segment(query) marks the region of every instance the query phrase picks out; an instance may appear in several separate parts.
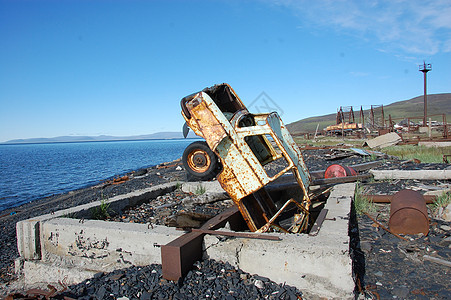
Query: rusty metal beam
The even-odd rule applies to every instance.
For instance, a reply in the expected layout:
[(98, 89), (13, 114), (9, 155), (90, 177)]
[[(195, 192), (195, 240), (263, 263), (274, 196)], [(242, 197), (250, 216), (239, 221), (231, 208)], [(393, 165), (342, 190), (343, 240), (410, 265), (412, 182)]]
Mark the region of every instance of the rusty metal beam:
[(316, 236), (318, 233), (325, 219), (328, 212), (328, 209), (322, 209), (319, 214), (316, 220), (309, 233), (310, 236)]
[[(202, 259), (202, 243), (205, 233), (192, 231), (192, 232), (185, 234), (165, 245), (161, 246), (161, 254), (163, 278), (176, 281), (188, 273), (192, 266), (195, 262)], [(201, 230), (212, 230), (223, 227), (228, 221), (232, 229), (241, 227), (244, 222), (238, 208), (235, 204), (233, 207), (207, 221), (201, 228)]]
[[(393, 195), (364, 195), (365, 198), (374, 203), (391, 203), (391, 202)], [(431, 204), (436, 200), (436, 196), (432, 195), (423, 195), (424, 200), (425, 198), (426, 204)]]
[(317, 185), (336, 184), (341, 183), (354, 182), (363, 180), (371, 178), (373, 176), (370, 174), (363, 174), (361, 175), (351, 176), (341, 177), (322, 179), (316, 179), (312, 181), (312, 185)]

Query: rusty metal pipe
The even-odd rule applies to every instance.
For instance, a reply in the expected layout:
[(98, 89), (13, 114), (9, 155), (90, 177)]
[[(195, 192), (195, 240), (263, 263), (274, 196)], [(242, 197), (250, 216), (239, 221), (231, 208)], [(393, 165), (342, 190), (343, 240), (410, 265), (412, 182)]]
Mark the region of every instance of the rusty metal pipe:
[[(392, 199), (394, 195), (370, 195), (368, 194), (363, 196), (373, 203), (391, 203)], [(437, 197), (434, 195), (423, 195), (423, 197), (425, 201), (426, 204), (431, 204), (435, 201)]]

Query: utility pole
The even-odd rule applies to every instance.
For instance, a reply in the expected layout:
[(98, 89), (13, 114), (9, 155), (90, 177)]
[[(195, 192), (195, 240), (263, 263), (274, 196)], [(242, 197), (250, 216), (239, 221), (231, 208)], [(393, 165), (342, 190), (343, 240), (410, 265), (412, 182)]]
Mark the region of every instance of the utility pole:
[(426, 65), (425, 60), (422, 65), (419, 65), (419, 71), (424, 73), (424, 109), (423, 126), (426, 126), (427, 122), (426, 123), (427, 117), (427, 72), (431, 70), (432, 69), (431, 64), (427, 64)]

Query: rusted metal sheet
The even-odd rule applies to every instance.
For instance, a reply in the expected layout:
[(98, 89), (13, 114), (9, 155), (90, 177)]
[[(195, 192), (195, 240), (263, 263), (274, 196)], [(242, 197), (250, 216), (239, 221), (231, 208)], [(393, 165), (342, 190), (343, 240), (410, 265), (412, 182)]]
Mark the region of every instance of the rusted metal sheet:
[[(302, 216), (291, 229), (299, 228), (299, 232), (307, 229), (310, 201), (308, 193), (311, 178), (299, 149), (277, 113), (251, 114), (246, 108), (233, 89), (227, 84), (219, 84), (183, 98), (181, 102), (182, 114), (188, 126), (198, 135), (204, 138), (210, 148), (220, 159), (223, 167), (222, 171), (217, 177), (223, 189), (227, 192), (238, 207), (250, 230), (263, 232), (272, 229), (285, 232), (290, 228), (282, 228), (277, 219), (284, 210), (294, 210)], [(292, 174), (303, 195), (297, 198), (287, 196), (275, 199), (265, 190), (265, 186), (286, 173)], [(271, 174), (264, 167), (276, 161), (284, 163), (283, 169)]]
[(391, 201), (389, 225), (390, 230), (395, 233), (406, 234), (415, 234), (422, 233), (427, 236), (429, 229), (429, 222), (425, 200), (421, 194), (415, 191), (406, 189), (398, 192), (394, 195)]

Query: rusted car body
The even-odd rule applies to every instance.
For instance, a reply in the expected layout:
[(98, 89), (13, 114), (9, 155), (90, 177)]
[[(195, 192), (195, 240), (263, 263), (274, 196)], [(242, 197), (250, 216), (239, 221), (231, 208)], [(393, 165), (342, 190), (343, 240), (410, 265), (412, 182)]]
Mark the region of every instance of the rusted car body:
[[(224, 83), (203, 90), (185, 97), (181, 100), (182, 114), (188, 126), (199, 136), (204, 138), (209, 147), (219, 158), (222, 164), (222, 170), (217, 178), (224, 190), (228, 193), (239, 209), (250, 230), (260, 232), (265, 232), (271, 229), (284, 232), (299, 232), (307, 230), (310, 201), (308, 190), (311, 179), (301, 153), (279, 116), (276, 112), (260, 114), (253, 114), (249, 112), (235, 92), (229, 85)], [(270, 192), (265, 187), (270, 183), (281, 177), (282, 175), (294, 177), (299, 186), (296, 191), (283, 194)]]

